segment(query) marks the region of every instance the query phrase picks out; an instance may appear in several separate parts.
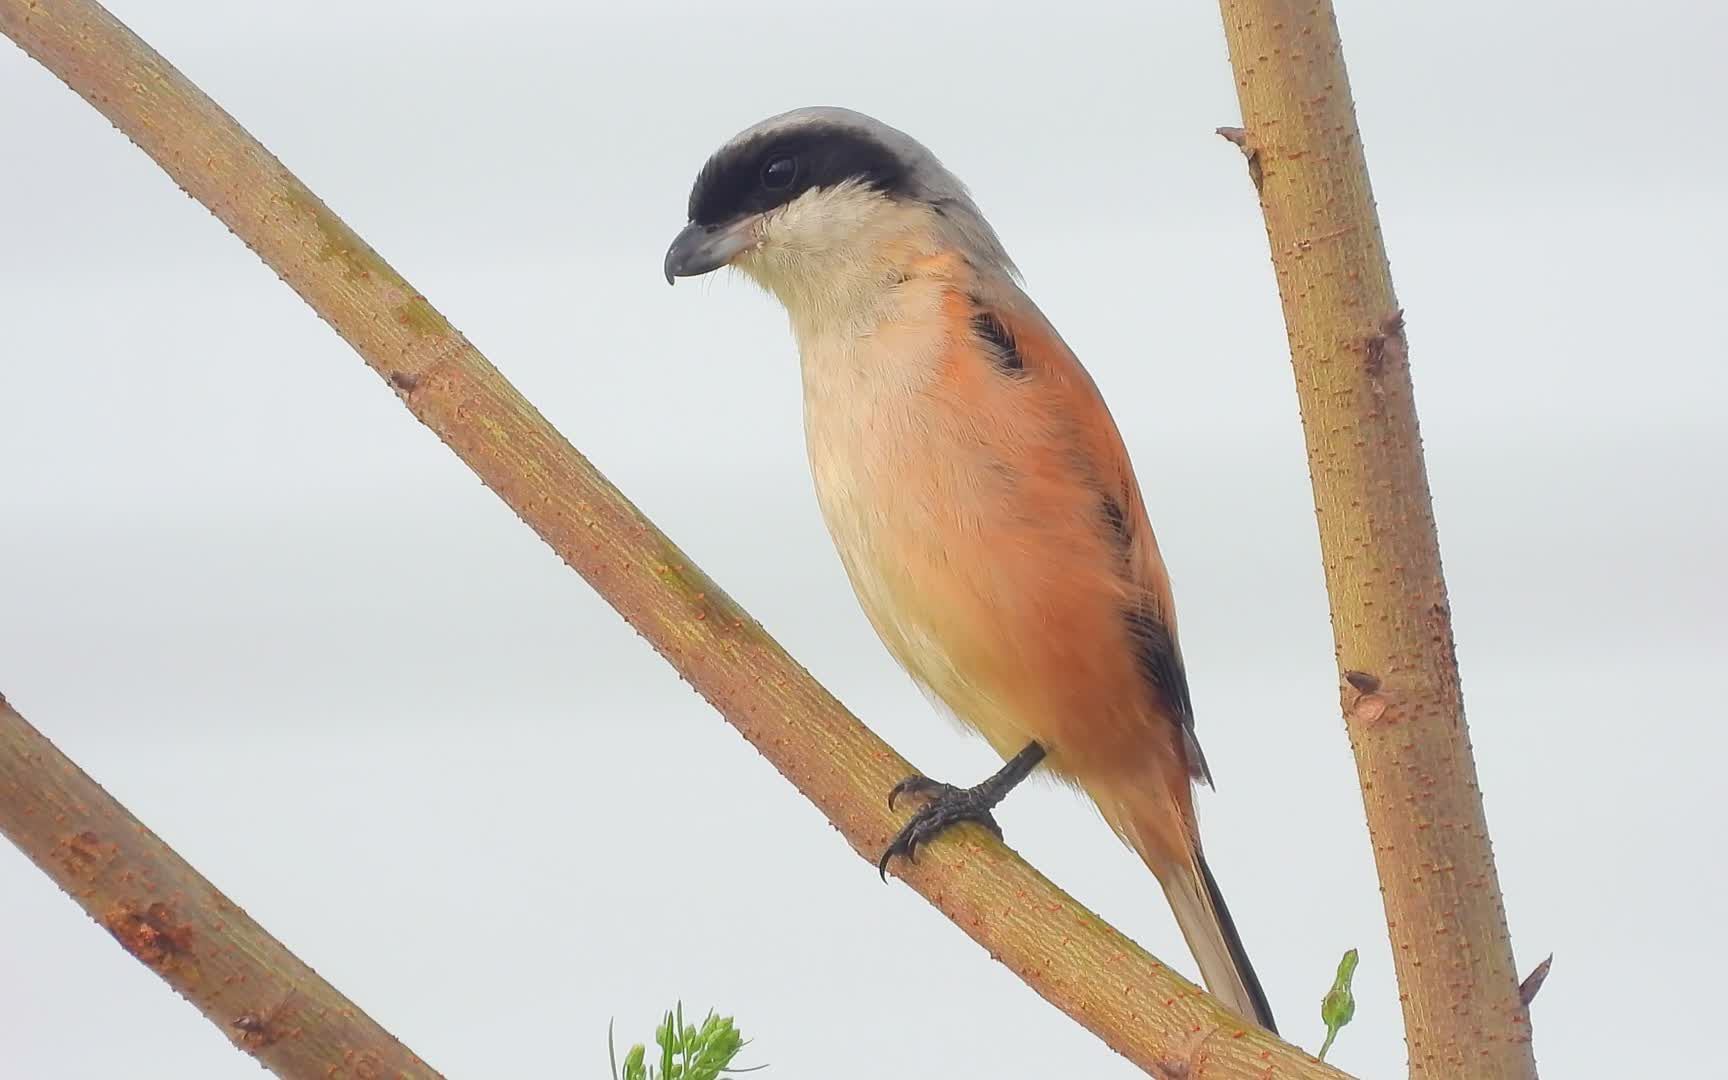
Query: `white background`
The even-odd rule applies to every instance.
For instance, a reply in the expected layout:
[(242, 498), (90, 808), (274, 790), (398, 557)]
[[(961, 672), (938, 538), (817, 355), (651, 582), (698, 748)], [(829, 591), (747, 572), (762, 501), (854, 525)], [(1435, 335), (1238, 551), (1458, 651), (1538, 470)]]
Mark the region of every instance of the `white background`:
[[(274, 933), (450, 1077), (603, 1076), (607, 1019), (637, 1040), (673, 998), (738, 1014), (771, 1078), (1130, 1077), (1138, 1073), (1045, 1004), (900, 884), (881, 885), (823, 821), (443, 448), (288, 289), (90, 108), (13, 47), (0, 50), (0, 693)], [(850, 104), (912, 132), (971, 184), (1047, 312), (1095, 373), (1125, 430), (1176, 584), (1200, 725), (1219, 791), (1200, 800), (1209, 851), (1289, 1037), (1318, 1044), (1317, 1002), (1344, 947), (1360, 946), (1359, 1010), (1334, 1059), (1362, 1076), (1397, 1076), (1405, 1058), (1382, 915), (1344, 734), (1296, 407), (1262, 226), (1238, 152), (1211, 133), (1239, 118), (1216, 10), (1208, 5), (599, 4), (116, 0), (117, 13), (259, 136), (463, 330), (619, 485), (846, 702), (926, 771), (968, 781), (995, 767), (988, 751), (939, 722), (870, 635), (828, 547), (805, 476), (793, 349), (779, 308), (737, 278), (666, 288), (659, 265), (702, 159), (737, 128), (797, 104)], [(1540, 1062), (1552, 1077), (1684, 1074), (1718, 1019), (1723, 947), (1724, 428), (1723, 7), (1699, 2), (1385, 5), (1346, 0), (1339, 15), (1412, 351), (1472, 730), (1521, 970), (1558, 954), (1534, 1015)], [(0, 851), (0, 1071), (6, 1078), (191, 1080), (257, 1075), (252, 1065), (9, 848)], [(1072, 795), (1044, 787), (1015, 795), (1000, 816), (1019, 851), (1158, 955), (1193, 970), (1153, 881)]]

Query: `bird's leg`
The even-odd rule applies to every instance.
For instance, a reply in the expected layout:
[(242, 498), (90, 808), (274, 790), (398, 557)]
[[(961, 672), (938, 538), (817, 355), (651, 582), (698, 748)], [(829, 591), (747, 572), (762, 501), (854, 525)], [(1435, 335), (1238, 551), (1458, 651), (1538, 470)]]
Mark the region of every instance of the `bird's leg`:
[(885, 881), (887, 864), (898, 854), (914, 862), (917, 848), (935, 838), (951, 826), (967, 820), (981, 825), (1001, 839), (1002, 832), (990, 811), (1046, 757), (1046, 750), (1035, 740), (1014, 756), (997, 772), (979, 784), (964, 789), (916, 775), (901, 781), (889, 792), (888, 803), (891, 810), (900, 796), (911, 794), (927, 796), (927, 800), (891, 842), (879, 862), (879, 871)]

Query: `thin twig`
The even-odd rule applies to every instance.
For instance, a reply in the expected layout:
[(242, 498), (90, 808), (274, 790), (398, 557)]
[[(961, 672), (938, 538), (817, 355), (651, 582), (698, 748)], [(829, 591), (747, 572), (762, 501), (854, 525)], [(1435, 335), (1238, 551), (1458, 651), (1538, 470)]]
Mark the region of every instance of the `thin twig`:
[(1520, 1000), (1524, 1006), (1528, 1007), (1533, 1001), (1544, 985), (1552, 968), (1553, 956), (1551, 953), (1529, 973), (1520, 984), (1519, 989)]

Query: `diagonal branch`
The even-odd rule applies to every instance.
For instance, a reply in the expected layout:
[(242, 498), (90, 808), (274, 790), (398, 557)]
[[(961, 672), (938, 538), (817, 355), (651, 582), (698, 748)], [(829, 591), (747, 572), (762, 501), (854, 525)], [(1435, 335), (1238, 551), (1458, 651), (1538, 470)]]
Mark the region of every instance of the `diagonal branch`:
[[(384, 378), (408, 407), (573, 568), (580, 573), (869, 860), (896, 831), (882, 796), (911, 769), (819, 685), (562, 438), (445, 318), (241, 127), (156, 53), (92, 0), (0, 0), (0, 29), (97, 108), (261, 257)], [(1237, 1080), (1343, 1077), (1296, 1048), (1242, 1022), (1080, 905), (979, 829), (936, 846), (904, 872), (905, 881), (1053, 1004), (1148, 1072)]]
[(288, 1077), (386, 1076), (402, 1080), (440, 1080), (434, 1071), (279, 943), (77, 767), (0, 696), (0, 830), (65, 890), (134, 957), (159, 974), (239, 1047), (277, 1074)]
[(1339, 664), (1345, 719), (1356, 758), (1401, 990), (1412, 1076), (1535, 1080), (1534, 1058), (1463, 710), (1445, 583), (1414, 404), (1403, 317), (1395, 298), (1331, 0), (1221, 0), (1244, 126), (1218, 131), (1244, 151), (1264, 215), (1296, 374)]
[[(881, 795), (910, 768), (806, 674), (766, 633), (697, 569), (539, 415), (437, 311), (230, 117), (98, 5), (82, 0), (0, 0), (0, 28), (94, 105), (252, 248), (393, 386), (406, 405), (587, 580), (837, 826), (855, 850), (870, 858), (895, 831)], [(1003, 847), (974, 832), (970, 844), (940, 844), (905, 875), (910, 884), (1054, 1004), (1147, 1070), (1161, 1067), (1198, 1032), (1219, 1032), (1199, 1046), (1209, 1077), (1258, 1077), (1274, 1066), (1287, 1076), (1341, 1076), (1260, 1030), (1248, 1031), (1210, 999), (1088, 912)]]

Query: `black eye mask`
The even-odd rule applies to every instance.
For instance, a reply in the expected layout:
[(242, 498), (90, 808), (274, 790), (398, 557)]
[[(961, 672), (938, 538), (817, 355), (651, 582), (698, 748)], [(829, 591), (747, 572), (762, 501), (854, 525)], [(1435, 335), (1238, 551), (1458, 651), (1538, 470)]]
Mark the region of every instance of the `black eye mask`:
[(721, 150), (702, 168), (690, 195), (689, 220), (700, 225), (718, 225), (788, 204), (809, 190), (832, 187), (850, 180), (892, 196), (908, 194), (908, 169), (897, 155), (868, 135), (841, 125), (820, 125), (780, 134), (769, 133)]

